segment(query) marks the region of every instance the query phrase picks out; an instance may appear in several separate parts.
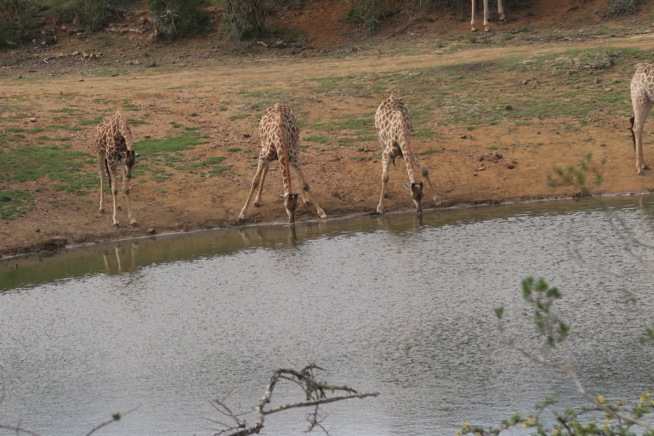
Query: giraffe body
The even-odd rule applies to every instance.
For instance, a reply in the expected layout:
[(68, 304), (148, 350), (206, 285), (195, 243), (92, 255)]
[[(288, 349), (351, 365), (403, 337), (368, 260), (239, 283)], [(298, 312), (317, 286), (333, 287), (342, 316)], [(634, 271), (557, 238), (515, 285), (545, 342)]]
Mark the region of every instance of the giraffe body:
[(636, 161), (637, 173), (642, 175), (649, 166), (644, 162), (642, 146), (642, 135), (645, 121), (648, 114), (654, 105), (654, 64), (649, 64), (641, 66), (637, 69), (631, 81), (631, 98), (634, 115), (630, 118), (632, 137), (636, 154)]
[(391, 95), (378, 108), (375, 115), (375, 127), (378, 133), (380, 144), (383, 151), (382, 156), (382, 189), (377, 210), (381, 215), (384, 211), (383, 202), (387, 192), (387, 184), (389, 179), (388, 168), (390, 164), (394, 162), (396, 157), (403, 157), (406, 165), (410, 183), (408, 187), (411, 191), (411, 196), (419, 214), (422, 210), (422, 202), (424, 181), (416, 182), (414, 169), (419, 168), (422, 176), (429, 186), (433, 194), (433, 200), (438, 205), (442, 204), (429, 177), (427, 168), (418, 162), (416, 155), (412, 152), (410, 141), (410, 133), (412, 129), (412, 120), (409, 110), (401, 100)]
[[(489, 30), (488, 19), (489, 14), (488, 7), (488, 0), (483, 0), (484, 12), (484, 19), (483, 24), (486, 32), (490, 31)], [(472, 31), (477, 31), (475, 24), (476, 0), (472, 0), (472, 4), (471, 23)], [(499, 19), (503, 21), (505, 20), (505, 15), (503, 9), (502, 0), (498, 0), (498, 9)]]
[(125, 195), (130, 223), (133, 227), (137, 225), (137, 221), (133, 214), (130, 203), (128, 182), (131, 177), (131, 171), (135, 163), (135, 159), (138, 155), (133, 151), (131, 129), (120, 107), (113, 116), (104, 118), (97, 127), (94, 145), (98, 160), (100, 183), (100, 201), (99, 212), (104, 214), (104, 178), (108, 177), (113, 199), (113, 225), (118, 228), (119, 224), (117, 217), (117, 198), (118, 188), (117, 173), (120, 166), (123, 177), (123, 190)]
[(315, 204), (318, 215), (322, 218), (327, 218), (324, 210), (318, 205), (313, 196), (299, 164), (299, 126), (296, 118), (291, 109), (278, 103), (264, 111), (260, 124), (261, 148), (256, 172), (252, 182), (251, 189), (245, 204), (240, 213), (238, 220), (243, 222), (247, 216), (247, 210), (255, 190), (258, 190), (252, 206), (259, 207), (263, 187), (270, 163), (275, 160), (279, 160), (281, 168), (284, 187), (284, 205), (291, 225), (295, 220), (295, 213), (299, 194), (292, 192), (291, 167), (296, 171), (302, 185), (301, 192), (303, 201), (307, 207)]

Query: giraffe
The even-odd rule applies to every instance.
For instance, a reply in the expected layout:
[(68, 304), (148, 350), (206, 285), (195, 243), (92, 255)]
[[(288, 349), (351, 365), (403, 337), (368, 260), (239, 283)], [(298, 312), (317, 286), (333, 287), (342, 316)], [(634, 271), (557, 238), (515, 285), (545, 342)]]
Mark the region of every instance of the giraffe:
[(119, 107), (113, 116), (104, 118), (97, 127), (94, 145), (97, 154), (100, 180), (100, 201), (99, 212), (104, 214), (104, 182), (105, 174), (108, 178), (113, 198), (113, 225), (119, 228), (119, 222), (117, 218), (117, 195), (118, 191), (117, 178), (117, 167), (122, 160), (123, 186), (131, 226), (137, 226), (137, 221), (132, 212), (129, 196), (129, 187), (128, 182), (131, 177), (131, 172), (135, 162), (135, 158), (139, 156), (133, 150), (131, 129), (121, 109)]
[(279, 160), (281, 168), (284, 187), (284, 206), (289, 219), (289, 224), (293, 224), (295, 220), (295, 213), (299, 194), (292, 192), (290, 167), (294, 169), (302, 184), (302, 199), (306, 206), (311, 206), (311, 203), (315, 204), (319, 217), (325, 219), (327, 215), (315, 200), (306, 181), (299, 164), (299, 126), (296, 118), (291, 109), (277, 102), (273, 107), (268, 108), (264, 113), (260, 122), (261, 149), (259, 155), (258, 165), (247, 200), (238, 217), (239, 222), (245, 221), (249, 204), (256, 189), (257, 194), (253, 204), (254, 208), (259, 206), (264, 183), (271, 161)]
[(648, 64), (638, 67), (631, 81), (631, 98), (634, 115), (630, 119), (633, 144), (636, 152), (636, 165), (638, 174), (643, 175), (645, 170), (650, 170), (649, 166), (644, 162), (642, 146), (642, 135), (645, 121), (648, 114), (654, 105), (654, 64)]
[(408, 109), (401, 99), (392, 95), (381, 103), (375, 114), (375, 128), (377, 129), (380, 142), (383, 151), (382, 156), (382, 189), (377, 211), (380, 215), (384, 212), (383, 201), (386, 196), (389, 177), (388, 172), (389, 165), (399, 156), (404, 158), (411, 186), (405, 185), (409, 188), (418, 213), (422, 212), (421, 201), (423, 197), (423, 181), (416, 182), (414, 176), (414, 167), (418, 167), (431, 190), (433, 194), (433, 199), (436, 205), (440, 205), (441, 201), (436, 192), (429, 177), (427, 168), (418, 162), (416, 155), (412, 152), (410, 144), (410, 133), (412, 129), (412, 120)]
[[(483, 24), (486, 32), (490, 31), (489, 30), (488, 19), (489, 14), (488, 11), (488, 0), (483, 0), (484, 12), (484, 19)], [(475, 18), (476, 0), (472, 0), (472, 14), (471, 23), (472, 31), (477, 31), (475, 24)], [(505, 21), (505, 16), (502, 3), (502, 0), (498, 0), (498, 11), (500, 21)]]

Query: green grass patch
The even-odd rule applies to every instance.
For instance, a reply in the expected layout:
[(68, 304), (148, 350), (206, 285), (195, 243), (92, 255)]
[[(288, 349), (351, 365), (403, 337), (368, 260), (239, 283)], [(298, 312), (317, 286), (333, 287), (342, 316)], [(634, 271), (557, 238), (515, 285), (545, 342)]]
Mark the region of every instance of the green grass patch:
[(242, 151), (242, 148), (236, 147), (232, 147), (227, 150), (228, 152), (233, 153)]
[(433, 149), (431, 148), (429, 149), (417, 152), (414, 154), (421, 155), (428, 155), (436, 153), (441, 153), (443, 152), (442, 149)]
[(304, 139), (306, 141), (311, 142), (324, 143), (328, 142), (329, 138), (325, 136), (315, 135), (311, 136), (309, 136)]
[(62, 190), (84, 196), (88, 191), (88, 187), (94, 185), (97, 181), (96, 173), (85, 168), (90, 159), (88, 154), (63, 148), (57, 145), (49, 145), (41, 147), (30, 145), (25, 145), (4, 151), (0, 154), (0, 180), (13, 180), (21, 182), (31, 181), (46, 177), (54, 183), (55, 190)]
[(0, 189), (0, 218), (5, 219), (15, 219), (24, 216), (29, 210), (33, 208), (33, 198), (28, 191), (18, 190), (7, 191)]

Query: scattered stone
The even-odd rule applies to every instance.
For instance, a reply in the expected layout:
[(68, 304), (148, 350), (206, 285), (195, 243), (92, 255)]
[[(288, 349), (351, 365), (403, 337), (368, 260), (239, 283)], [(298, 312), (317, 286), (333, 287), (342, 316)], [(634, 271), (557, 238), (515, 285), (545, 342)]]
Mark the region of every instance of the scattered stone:
[(508, 104), (505, 106), (505, 110), (511, 110), (513, 109), (512, 105)]
[(83, 79), (79, 79), (79, 82), (83, 82), (85, 80)]
[(514, 169), (515, 167), (515, 165), (513, 164), (508, 164), (507, 167), (509, 169)]
[(604, 89), (604, 91), (609, 92), (613, 91), (613, 88), (608, 87)]
[(35, 117), (31, 117), (30, 116), (29, 121), (33, 123), (37, 122), (37, 119)]
[(41, 232), (40, 228), (38, 228), (34, 231), (37, 233)]
[(17, 78), (17, 79), (21, 79), (24, 77), (22, 75), (18, 75)]
[(147, 64), (146, 65), (147, 68), (152, 68), (156, 66), (157, 65), (155, 61), (153, 61)]
[(479, 172), (480, 171), (482, 171), (486, 169), (486, 168), (483, 164), (481, 165), (475, 170)]
[(153, 228), (149, 228), (148, 230), (147, 228), (147, 233), (151, 235), (152, 235), (156, 234), (156, 230)]
[(147, 134), (145, 135), (144, 136), (145, 139), (150, 139), (151, 137), (151, 135)]
[(601, 143), (600, 145), (601, 147), (605, 147), (607, 145), (605, 143)]
[(467, 135), (463, 134), (459, 136), (459, 139), (467, 139)]
[(481, 162), (486, 161), (494, 163), (500, 162), (498, 161), (503, 158), (503, 155), (497, 152), (491, 152), (493, 153), (488, 153), (483, 155), (479, 157), (479, 161)]

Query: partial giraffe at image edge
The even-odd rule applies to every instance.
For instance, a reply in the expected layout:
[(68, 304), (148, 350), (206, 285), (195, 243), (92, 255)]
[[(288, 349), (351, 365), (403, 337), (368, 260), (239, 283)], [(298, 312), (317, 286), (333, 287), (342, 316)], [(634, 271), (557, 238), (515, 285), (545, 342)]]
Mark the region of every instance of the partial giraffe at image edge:
[(642, 142), (642, 137), (644, 125), (647, 117), (654, 104), (654, 64), (646, 64), (638, 67), (631, 80), (630, 86), (633, 115), (630, 119), (632, 137), (634, 149), (636, 153), (636, 166), (638, 175), (643, 175), (645, 170), (651, 169), (644, 161)]

